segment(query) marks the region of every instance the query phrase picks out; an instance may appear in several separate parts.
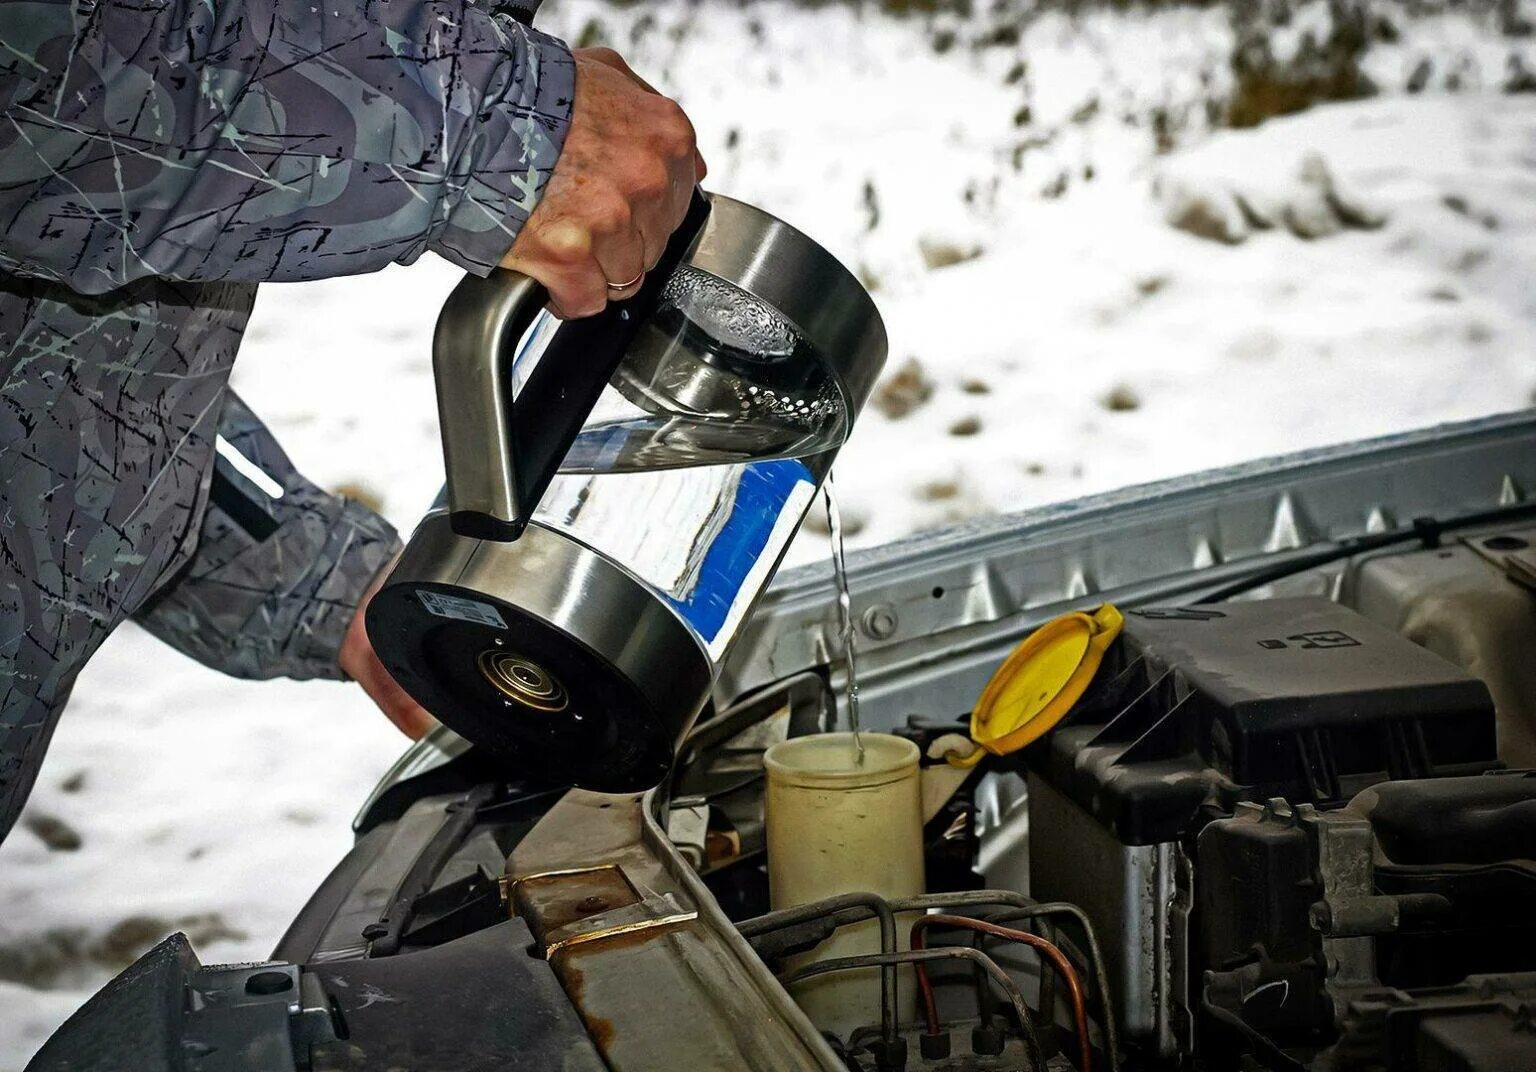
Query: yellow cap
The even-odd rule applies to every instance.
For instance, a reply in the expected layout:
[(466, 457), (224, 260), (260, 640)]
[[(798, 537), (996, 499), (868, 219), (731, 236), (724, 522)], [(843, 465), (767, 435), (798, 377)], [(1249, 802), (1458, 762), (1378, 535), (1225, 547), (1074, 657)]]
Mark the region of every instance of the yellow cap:
[(1093, 613), (1076, 612), (1053, 619), (1026, 637), (1000, 666), (983, 691), (971, 715), (970, 736), (978, 746), (969, 756), (947, 755), (951, 765), (975, 766), (985, 754), (1004, 755), (1021, 749), (1049, 731), (1081, 697), (1099, 669), (1105, 651), (1122, 629), (1123, 617), (1113, 605), (1106, 603)]

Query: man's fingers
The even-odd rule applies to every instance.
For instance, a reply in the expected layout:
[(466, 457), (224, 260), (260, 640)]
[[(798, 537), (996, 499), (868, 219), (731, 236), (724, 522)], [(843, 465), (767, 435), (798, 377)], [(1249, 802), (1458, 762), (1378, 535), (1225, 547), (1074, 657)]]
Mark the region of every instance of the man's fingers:
[(368, 665), (357, 679), (364, 690), (392, 723), (413, 741), (418, 739), (437, 725), (437, 720), (397, 683), (370, 650), (367, 657)]
[(563, 319), (578, 319), (597, 314), (605, 308), (609, 299), (607, 281), (594, 260), (589, 267), (577, 276), (561, 280), (556, 287), (547, 287), (563, 312)]
[(618, 52), (610, 48), (599, 46), (580, 50), (582, 57), (593, 60), (624, 73), (631, 73), (627, 63)]
[(602, 311), (612, 295), (602, 270), (593, 258), (579, 271), (552, 271), (546, 265), (535, 264), (525, 268), (514, 262), (504, 262), (505, 266), (534, 278), (546, 288), (550, 310), (562, 320), (579, 319)]
[(592, 252), (611, 299), (624, 296), (638, 288), (638, 281), (650, 265), (646, 258), (646, 253), (639, 215), (625, 202), (616, 200), (615, 206), (598, 218), (599, 231), (593, 235)]
[(539, 267), (526, 271), (514, 263), (504, 263), (504, 266), (523, 273), (535, 279), (545, 287), (548, 307), (555, 316), (562, 320), (578, 319), (602, 311), (608, 300), (606, 286), (594, 264), (584, 277), (573, 278), (565, 275), (555, 275)]
[(556, 287), (546, 286), (557, 315), (562, 319), (578, 319), (597, 314), (606, 307), (610, 293), (600, 271), (596, 269), (594, 263), (594, 268), (579, 279), (560, 283)]
[(623, 68), (623, 72), (635, 82), (640, 87), (650, 93), (660, 95), (659, 91), (635, 72), (626, 64)]
[(623, 299), (638, 289), (639, 277), (657, 263), (673, 231), (684, 218), (692, 192), (705, 171), (692, 124), (675, 101), (656, 92), (612, 50), (574, 50), (577, 72), (573, 116), (563, 151), (541, 201), (501, 263), (536, 279), (549, 291), (551, 309), (561, 317), (577, 318), (601, 311), (610, 300)]
[(339, 667), (362, 688), (394, 725), (414, 741), (437, 725), (437, 720), (408, 694), (391, 676), (378, 657), (366, 633), (365, 612), (366, 606), (391, 570), (387, 568), (379, 571), (362, 598), (344, 636), (338, 658)]
[(621, 301), (635, 296), (643, 286), (644, 276), (642, 275), (623, 287), (608, 287), (607, 297), (609, 301)]
[(589, 235), (574, 238), (567, 227), (553, 243), (542, 233), (531, 240), (526, 250), (519, 251), (517, 247), (502, 260), (503, 267), (525, 274), (541, 283), (548, 293), (551, 310), (562, 320), (582, 318), (602, 311), (608, 300), (605, 276), (593, 250), (595, 239)]
[(622, 73), (634, 83), (649, 93), (660, 95), (655, 88), (635, 72), (619, 53), (611, 49), (600, 47), (582, 51), (593, 59)]

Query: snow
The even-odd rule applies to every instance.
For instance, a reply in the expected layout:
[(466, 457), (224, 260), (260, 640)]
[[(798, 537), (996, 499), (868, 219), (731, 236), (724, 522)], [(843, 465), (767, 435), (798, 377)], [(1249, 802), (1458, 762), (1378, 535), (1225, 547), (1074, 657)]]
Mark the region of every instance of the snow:
[[(692, 114), (712, 169), (708, 187), (759, 204), (810, 232), (872, 284), (892, 341), (890, 370), (915, 357), (932, 394), (900, 418), (870, 404), (838, 464), (839, 495), (852, 546), (871, 545), (922, 528), (1235, 461), (1531, 405), (1536, 366), (1536, 96), (1499, 96), (1509, 51), (1481, 22), (1444, 15), (1409, 24), (1363, 63), (1386, 95), (1205, 137), (1205, 101), (1227, 93), (1232, 32), (1220, 9), (1041, 17), (998, 46), (978, 46), (979, 28), (948, 16), (891, 20), (845, 7), (635, 5), (559, 0), (544, 21), (572, 38), (593, 20), (651, 81), (671, 87)], [(57, 733), (25, 819), (0, 850), (0, 1070), (19, 1067), (48, 1033), (133, 954), (174, 928), (190, 931), (205, 962), (260, 959), (348, 844), (351, 813), (404, 742), (351, 686), (224, 680), (126, 627), (87, 669)], [(459, 273), (429, 257), (370, 277), (264, 288), (234, 382), (314, 480), (371, 491), (397, 526), (408, 530), (442, 480), (428, 348), (433, 316)], [(1443, 70), (1468, 70), (1461, 94), (1396, 95), (1427, 55)], [(1159, 155), (1148, 117), (1160, 109), (1176, 116), (1177, 151)], [(80, 837), (79, 848), (51, 850), (34, 831), (57, 819)], [(1224, 221), (1230, 242), (1199, 237), (1171, 223), (1192, 217)], [(825, 555), (824, 534), (810, 531), (792, 553), (798, 562)]]

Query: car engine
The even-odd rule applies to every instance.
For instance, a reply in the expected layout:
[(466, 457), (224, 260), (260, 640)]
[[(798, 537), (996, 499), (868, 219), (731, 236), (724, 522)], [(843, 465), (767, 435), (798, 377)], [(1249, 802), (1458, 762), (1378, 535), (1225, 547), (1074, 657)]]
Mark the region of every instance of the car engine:
[[(1028, 902), (1062, 906), (1061, 922), (1044, 928), (1086, 980), (1101, 975), (1091, 1054), (1077, 1060), (1069, 1012), (1040, 968), (1022, 977), (1027, 1001), (1044, 1023), (1044, 1059), (995, 1030), (1000, 1010), (959, 1003), (940, 1040), (918, 1029), (898, 1060), (848, 1039), (849, 1068), (1002, 1069), (1056, 1067), (1343, 1069), (1510, 1069), (1536, 1067), (1532, 1012), (1536, 991), (1536, 772), (1519, 767), (1536, 700), (1518, 664), (1495, 664), (1492, 648), (1458, 653), (1490, 683), (1400, 633), (1403, 623), (1436, 618), (1440, 633), (1465, 638), (1487, 628), (1483, 611), (1507, 601), (1523, 615), (1508, 615), (1492, 644), (1522, 643), (1536, 656), (1536, 595), (1499, 556), (1532, 547), (1530, 532), (1459, 541), (1447, 547), (1369, 559), (1334, 578), (1333, 587), (1361, 609), (1318, 595), (1133, 608), (1089, 691), (1046, 739), (968, 779), (928, 825), (929, 907), (961, 911), (992, 923), (1030, 918)], [(673, 817), (708, 802), (693, 849), (725, 905), (745, 907), (765, 895), (742, 877), (725, 878), (762, 821), (751, 804), (714, 790), (745, 754), (736, 738), (728, 762), (685, 784)], [(925, 748), (959, 724), (917, 716), (898, 730)], [(770, 961), (796, 946), (753, 938)], [(941, 994), (971, 985), (953, 970), (936, 984)], [(1454, 575), (1454, 599), (1428, 582)], [(1005, 902), (998, 887), (1028, 894), (1029, 901)]]
[(1499, 763), (1495, 707), (1482, 681), (1352, 609), (1316, 596), (1132, 611), (1113, 666), (1074, 715), (1028, 762), (1031, 894), (1081, 904), (1101, 930), (1126, 1039), (1153, 1061), (1199, 1054), (1219, 1066), (1253, 1054), (1270, 1067), (1500, 1068), (1533, 1054), (1520, 1007), (1530, 999), (1536, 948), (1523, 906), (1536, 891), (1536, 776)]
[[(854, 567), (865, 729), (910, 740), (920, 757), (923, 891), (876, 897), (882, 845), (837, 897), (784, 907), (770, 900), (764, 752), (778, 744), (844, 727), (847, 695), (825, 572), (797, 570), (774, 588), (666, 784), (643, 794), (606, 795), (569, 789), (536, 770), (508, 772), (443, 730), (411, 749), (358, 815), (356, 844), (296, 919), (267, 964), (203, 967), (183, 939), (165, 942), (98, 995), (41, 1051), (34, 1069), (131, 1067), (151, 1072), (529, 1069), (1001, 1072), (1159, 1070), (1486, 1071), (1536, 1069), (1536, 506), (1517, 493), (1536, 456), (1536, 420), (1511, 420), (1254, 468), (1043, 512), (868, 555)], [(964, 768), (945, 762), (988, 678), (1027, 634), (1059, 614), (1108, 601), (1125, 621), (1085, 690), (1051, 731), (1025, 747)], [(836, 1015), (808, 992), (839, 978)]]

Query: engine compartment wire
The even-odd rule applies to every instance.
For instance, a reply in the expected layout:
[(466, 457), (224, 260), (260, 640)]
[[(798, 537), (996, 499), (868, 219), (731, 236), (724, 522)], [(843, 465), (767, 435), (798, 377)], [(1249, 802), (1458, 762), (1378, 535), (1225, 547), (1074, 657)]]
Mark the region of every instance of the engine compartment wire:
[(831, 958), (803, 965), (780, 977), (780, 982), (787, 986), (806, 979), (834, 972), (879, 966), (893, 966), (913, 962), (924, 975), (924, 963), (955, 959), (968, 961), (982, 968), (1005, 993), (1019, 1023), (1032, 1068), (1042, 1072), (1046, 1067), (1043, 1050), (1026, 1002), (1016, 982), (986, 953), (968, 946), (947, 946), (935, 948)]
[(1212, 1002), (1207, 994), (1202, 994), (1201, 1003), (1202, 1010), (1257, 1049), (1259, 1059), (1264, 1061), (1266, 1066), (1274, 1072), (1306, 1072), (1305, 1066), (1284, 1050), (1244, 1021), (1241, 1016)]
[(996, 889), (982, 889), (921, 895), (916, 897), (891, 900), (890, 906), (894, 912), (919, 911), (941, 911), (958, 908), (977, 908), (996, 904), (1007, 909), (987, 917), (994, 923), (1006, 923), (1029, 919), (1059, 917), (1069, 917), (1081, 927), (1084, 935), (1105, 1038), (1107, 1055), (1111, 1072), (1120, 1072), (1118, 1029), (1104, 956), (1094, 927), (1082, 908), (1069, 902), (1040, 902), (1016, 891)]
[[(970, 930), (1032, 947), (1047, 959), (1066, 982), (1073, 1008), (1074, 1021), (1079, 1043), (1079, 1067), (1082, 1072), (1092, 1072), (1092, 1050), (1084, 991), (1075, 969), (1064, 953), (1053, 943), (1029, 932), (974, 918), (947, 914), (923, 915), (912, 924), (910, 939), (912, 950), (924, 949), (925, 931), (938, 926)], [(937, 1033), (939, 1029), (937, 1009), (932, 987), (926, 968), (919, 964), (917, 974), (924, 1001), (929, 1033)]]
[[(979, 967), (973, 967), (973, 987), (975, 991), (978, 1008), (979, 1022), (983, 1029), (991, 1029), (993, 1017), (991, 1004), (987, 999), (987, 989), (988, 981), (985, 971)], [(984, 935), (974, 931), (971, 935), (971, 946), (983, 952), (982, 948)]]
[(1264, 568), (1256, 563), (1254, 572), (1200, 595), (1194, 602), (1198, 605), (1216, 603), (1304, 572), (1370, 552), (1420, 540), (1426, 548), (1438, 548), (1442, 533), (1462, 528), (1477, 527), (1536, 516), (1536, 503), (1524, 502), (1442, 519), (1427, 517), (1415, 518), (1410, 525), (1383, 532), (1369, 533), (1337, 539), (1307, 548), (1281, 562)]
[[(894, 913), (887, 901), (873, 893), (854, 892), (771, 912), (737, 924), (737, 928), (743, 937), (749, 939), (774, 931), (813, 921), (851, 909), (867, 912), (879, 920), (882, 954), (896, 954), (897, 933)], [(895, 961), (881, 966), (881, 1035), (887, 1042), (898, 1038), (899, 1004)]]
[[(831, 915), (833, 926), (845, 926), (877, 914), (876, 901), (893, 913), (938, 911), (996, 906), (1005, 909), (988, 917), (995, 923), (1005, 923), (1028, 919), (1066, 917), (1078, 924), (1083, 931), (1106, 1045), (1107, 1059), (1111, 1072), (1120, 1072), (1118, 1029), (1103, 951), (1093, 925), (1081, 908), (1069, 902), (1040, 902), (1014, 890), (982, 889), (928, 894), (888, 900), (869, 893), (850, 894), (771, 912), (737, 923), (738, 930), (748, 938)], [(850, 903), (847, 898), (858, 897), (858, 904)]]

